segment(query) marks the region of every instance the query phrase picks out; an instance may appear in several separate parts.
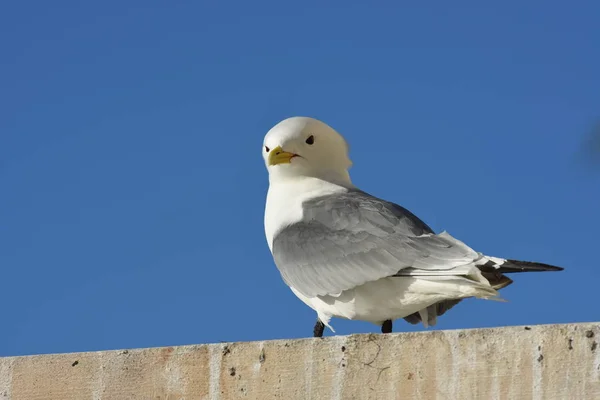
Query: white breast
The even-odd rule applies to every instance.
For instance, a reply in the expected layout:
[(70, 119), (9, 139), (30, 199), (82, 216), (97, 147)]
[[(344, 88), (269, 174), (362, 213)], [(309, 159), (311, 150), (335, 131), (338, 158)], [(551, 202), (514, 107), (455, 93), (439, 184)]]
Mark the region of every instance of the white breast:
[(264, 222), (265, 228), (265, 232), (269, 247), (272, 250), (273, 239), (277, 233), (287, 226), (302, 220), (303, 216), (302, 204), (306, 201), (311, 199), (317, 197), (338, 192), (347, 191), (346, 187), (340, 186), (320, 179), (305, 177), (300, 177), (283, 181), (271, 182), (267, 196)]

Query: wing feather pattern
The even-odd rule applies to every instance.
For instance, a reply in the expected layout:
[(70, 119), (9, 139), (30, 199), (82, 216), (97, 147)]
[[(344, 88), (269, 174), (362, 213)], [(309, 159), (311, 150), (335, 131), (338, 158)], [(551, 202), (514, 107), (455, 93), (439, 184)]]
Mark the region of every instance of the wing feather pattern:
[(273, 256), (285, 282), (304, 295), (310, 297), (321, 295), (338, 295), (342, 292), (368, 282), (391, 276), (406, 275), (440, 276), (445, 275), (467, 275), (481, 255), (445, 232), (437, 235), (422, 221), (405, 208), (370, 195), (359, 190), (351, 190), (347, 192), (319, 197), (303, 203), (304, 214), (302, 220), (284, 228), (273, 239)]

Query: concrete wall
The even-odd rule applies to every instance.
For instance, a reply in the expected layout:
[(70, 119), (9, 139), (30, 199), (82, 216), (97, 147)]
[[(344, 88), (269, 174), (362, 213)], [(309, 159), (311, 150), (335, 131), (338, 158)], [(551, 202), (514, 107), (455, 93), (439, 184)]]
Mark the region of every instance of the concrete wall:
[(578, 324), (412, 333), (341, 336), (329, 338), (203, 345), (19, 357), (0, 358), (0, 400), (11, 399), (43, 400), (102, 399), (248, 399), (542, 399), (600, 399), (600, 323)]

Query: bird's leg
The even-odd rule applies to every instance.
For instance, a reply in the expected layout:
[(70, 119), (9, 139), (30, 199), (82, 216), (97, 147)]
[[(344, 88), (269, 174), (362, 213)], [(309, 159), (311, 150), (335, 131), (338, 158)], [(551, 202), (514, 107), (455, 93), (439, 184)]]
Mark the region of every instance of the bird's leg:
[(324, 328), (325, 326), (318, 317), (317, 320), (313, 330), (314, 337), (319, 337), (319, 338), (323, 336)]
[(381, 328), (381, 332), (385, 334), (386, 333), (391, 333), (392, 331), (392, 322), (391, 320), (388, 320), (384, 321)]

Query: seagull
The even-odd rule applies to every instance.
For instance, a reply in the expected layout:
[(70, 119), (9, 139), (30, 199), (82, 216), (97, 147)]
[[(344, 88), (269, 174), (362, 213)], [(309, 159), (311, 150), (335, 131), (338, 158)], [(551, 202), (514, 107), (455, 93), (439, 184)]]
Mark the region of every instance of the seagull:
[(471, 297), (502, 301), (498, 291), (512, 283), (505, 273), (543, 271), (559, 271), (563, 268), (536, 262), (521, 261), (488, 256), (474, 250), (445, 231), (437, 234), (425, 223), (405, 208), (367, 193), (353, 185), (348, 171), (352, 164), (347, 143), (343, 136), (322, 121), (308, 117), (293, 117), (281, 121), (267, 132), (264, 139), (262, 153), (270, 177), (264, 217), (265, 235), (275, 263), (283, 280), (298, 298), (317, 313), (317, 320), (313, 330), (314, 337), (322, 337), (325, 326), (335, 332), (330, 323), (331, 317), (365, 321), (381, 326), (381, 333), (391, 333), (393, 321), (402, 318), (413, 324), (421, 323), (426, 327), (435, 325), (437, 318), (462, 300)]

